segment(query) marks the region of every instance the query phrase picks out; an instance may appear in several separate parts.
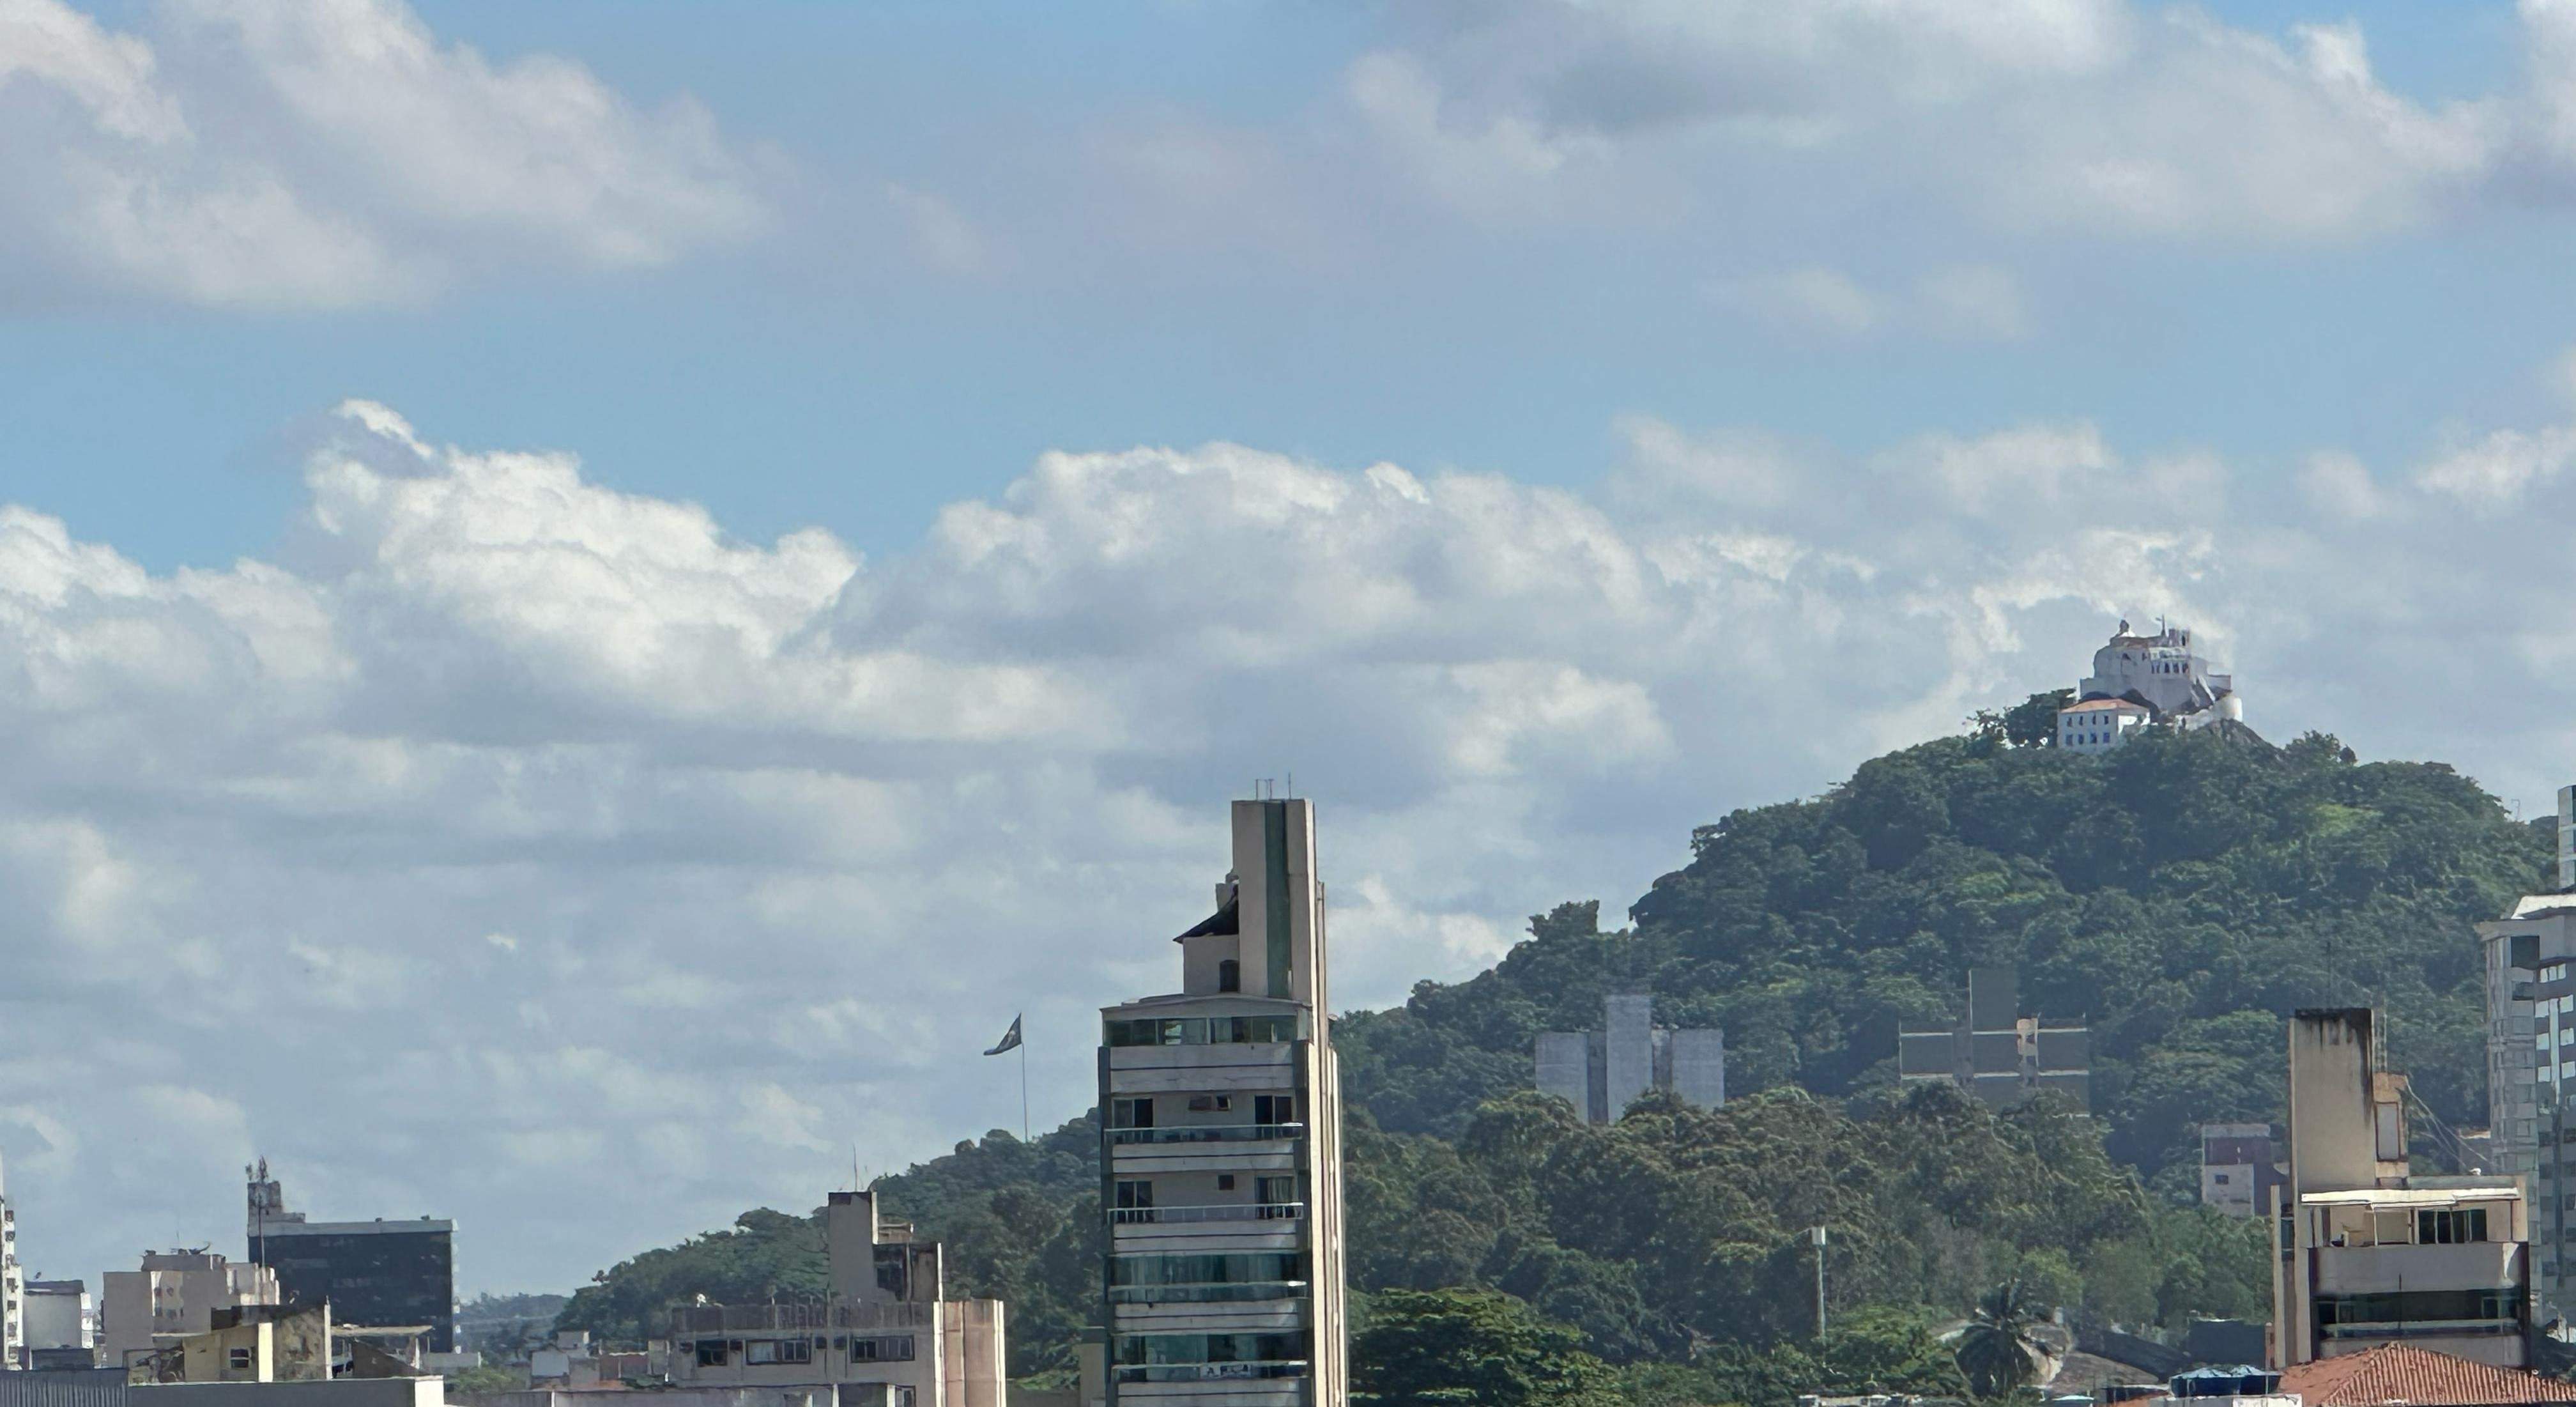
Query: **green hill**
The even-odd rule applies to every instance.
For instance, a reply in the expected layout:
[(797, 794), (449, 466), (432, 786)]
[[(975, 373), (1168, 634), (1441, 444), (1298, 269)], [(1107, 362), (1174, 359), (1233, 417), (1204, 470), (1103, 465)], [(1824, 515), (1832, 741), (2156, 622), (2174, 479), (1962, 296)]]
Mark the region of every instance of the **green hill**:
[[(2391, 1014), (2391, 1057), (2444, 1120), (2482, 1122), (2479, 954), (2470, 926), (2543, 881), (2549, 842), (2441, 764), (2356, 763), (2335, 739), (2313, 735), (2278, 749), (2242, 730), (2147, 737), (2098, 758), (2012, 745), (1994, 728), (1876, 758), (1823, 797), (1738, 811), (1693, 833), (1689, 865), (1657, 881), (1620, 931), (1601, 932), (1594, 903), (1558, 905), (1494, 968), (1462, 984), (1420, 983), (1403, 1007), (1338, 1021), (1350, 1115), (1351, 1272), (1360, 1290), (1477, 1286), (1517, 1295), (1616, 1364), (1694, 1361), (1726, 1383), (1773, 1381), (1756, 1362), (1810, 1322), (1803, 1228), (1833, 1225), (1836, 1302), (1953, 1310), (2001, 1275), (2018, 1273), (2057, 1301), (2129, 1323), (2258, 1310), (2264, 1291), (2260, 1230), (2189, 1209), (2192, 1126), (2204, 1120), (2279, 1117), (2283, 1014), (2302, 1005), (2377, 1003)], [(951, 1265), (967, 1290), (1010, 1298), (1017, 1369), (1060, 1367), (1097, 1291), (1096, 1129), (1086, 1117), (1028, 1144), (998, 1132), (884, 1183), (887, 1208), (951, 1242)], [(1896, 1092), (1891, 1066), (1898, 1024), (1955, 1016), (1970, 966), (2017, 963), (2027, 1006), (2095, 1029), (2094, 1120), (2047, 1100), (1998, 1117), (1941, 1089)], [(1662, 1021), (1727, 1030), (1731, 1105), (1708, 1114), (1651, 1099), (1612, 1128), (1588, 1128), (1529, 1089), (1532, 1038), (1596, 1023), (1606, 993), (1651, 989)], [(737, 1229), (637, 1257), (576, 1294), (561, 1323), (637, 1338), (675, 1298), (758, 1296), (763, 1273), (802, 1289), (818, 1245), (810, 1221), (755, 1212)], [(1831, 1378), (1831, 1363), (1799, 1359), (1793, 1372)]]

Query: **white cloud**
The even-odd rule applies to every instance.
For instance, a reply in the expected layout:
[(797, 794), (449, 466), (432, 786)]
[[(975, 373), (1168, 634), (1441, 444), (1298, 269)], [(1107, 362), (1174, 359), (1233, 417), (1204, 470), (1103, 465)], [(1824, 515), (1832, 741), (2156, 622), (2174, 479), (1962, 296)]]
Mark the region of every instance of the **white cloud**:
[(2576, 455), (2576, 427), (2548, 427), (2533, 432), (2501, 428), (2440, 454), (2418, 470), (2414, 478), (2419, 486), (2492, 512), (2517, 503), (2534, 485), (2560, 475)]
[(2321, 451), (2309, 456), (2296, 481), (2311, 507), (2330, 518), (2350, 523), (2379, 517), (2389, 506), (2387, 495), (2376, 482), (2367, 466), (2356, 456), (2344, 451)]
[[(1623, 421), (1631, 463), (1600, 495), (1382, 463), (1343, 469), (1236, 445), (1047, 453), (1000, 495), (951, 504), (919, 545), (871, 562), (819, 530), (744, 542), (702, 508), (610, 489), (567, 454), (443, 446), (384, 407), (352, 402), (311, 451), (298, 523), (273, 560), (158, 575), (28, 509), (0, 509), (0, 890), (1, 1021), (0, 1112), (31, 1257), (95, 1270), (180, 1227), (218, 1238), (236, 1213), (225, 1162), (262, 1151), (327, 1215), (446, 1214), (518, 1234), (468, 1237), (466, 1286), (562, 1286), (632, 1250), (717, 1224), (747, 1205), (805, 1206), (842, 1174), (851, 1142), (884, 1167), (1018, 1119), (1017, 1072), (978, 1053), (1025, 1009), (1038, 1120), (1084, 1108), (1096, 1006), (1171, 982), (1168, 933), (1198, 918), (1223, 857), (1219, 803), (1255, 776), (1288, 776), (1322, 803), (1342, 1002), (1373, 1005), (1486, 962), (1530, 914), (1567, 898), (1631, 899), (1719, 806), (1813, 793), (1863, 757), (2073, 676), (2111, 618), (2170, 612), (2225, 643), (2262, 727), (2405, 731), (2387, 694), (2337, 694), (2348, 640), (2381, 632), (2433, 679), (2538, 677), (2575, 648), (2539, 608), (2497, 619), (2494, 576), (2540, 543), (2459, 544), (2499, 529), (2439, 497), (2317, 533), (2310, 513), (2213, 512), (2227, 467), (2194, 449), (2122, 448), (2081, 420), (1920, 437), (1871, 455), (1787, 448), (1762, 433)], [(209, 1131), (205, 1154), (128, 1156), (174, 1117)], [(529, 1217), (574, 1181), (603, 1191), (571, 1214)], [(2524, 485), (2546, 508), (2566, 476)], [(2502, 524), (2544, 538), (2551, 513)]]
[(743, 237), (764, 218), (754, 165), (722, 141), (705, 111), (683, 98), (650, 112), (635, 107), (575, 62), (540, 54), (497, 64), (466, 46), (440, 43), (399, 0), (182, 0), (157, 12), (149, 32), (113, 33), (57, 0), (15, 0), (0, 11), (0, 175), (15, 195), (0, 218), (0, 299), (25, 304), (105, 295), (226, 307), (323, 308), (409, 301), (504, 266), (614, 270), (666, 263), (694, 249)]

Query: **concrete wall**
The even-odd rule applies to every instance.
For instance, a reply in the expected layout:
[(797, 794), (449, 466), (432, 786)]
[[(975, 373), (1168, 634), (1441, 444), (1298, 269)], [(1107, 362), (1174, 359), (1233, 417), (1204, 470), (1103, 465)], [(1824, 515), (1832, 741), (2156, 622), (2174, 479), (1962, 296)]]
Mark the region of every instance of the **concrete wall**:
[(1616, 1121), (1634, 1101), (1652, 1090), (1654, 1069), (1652, 998), (1649, 994), (1617, 994), (1606, 998), (1604, 1022), (1605, 1052), (1605, 1118)]
[(1535, 1086), (1541, 1092), (1567, 1101), (1579, 1117), (1590, 1118), (1589, 1063), (1588, 1058), (1589, 1034), (1585, 1032), (1545, 1032), (1537, 1037), (1535, 1049)]
[(2288, 1099), (2289, 1187), (2294, 1194), (2371, 1187), (2380, 1174), (2373, 1104), (2373, 1014), (2366, 1008), (2300, 1011), (2289, 1025), (2289, 1095)]
[(1711, 1110), (1722, 1106), (1726, 1099), (1724, 1034), (1720, 1029), (1677, 1029), (1668, 1034), (1673, 1091), (1693, 1106)]

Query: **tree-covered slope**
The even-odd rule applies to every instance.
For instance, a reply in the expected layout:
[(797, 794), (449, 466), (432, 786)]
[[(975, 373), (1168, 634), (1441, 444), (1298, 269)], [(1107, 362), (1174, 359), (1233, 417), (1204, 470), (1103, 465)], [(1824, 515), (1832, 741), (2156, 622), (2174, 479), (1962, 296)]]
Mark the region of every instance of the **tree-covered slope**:
[[(1621, 931), (1601, 931), (1596, 904), (1559, 905), (1495, 968), (1461, 984), (1421, 983), (1403, 1007), (1337, 1021), (1350, 1114), (1351, 1275), (1360, 1291), (1465, 1287), (1511, 1294), (1643, 1383), (1644, 1364), (1690, 1361), (1733, 1382), (1768, 1381), (1812, 1314), (1803, 1229), (1833, 1226), (1836, 1303), (1955, 1315), (1999, 1276), (2019, 1275), (2057, 1302), (2134, 1324), (2260, 1310), (2264, 1267), (2260, 1229), (2186, 1208), (2191, 1126), (2206, 1119), (2278, 1117), (2283, 1014), (2301, 1005), (2379, 1003), (2390, 1013), (2392, 1056), (2444, 1118), (2476, 1123), (2483, 1094), (2476, 922), (2543, 879), (2548, 840), (2440, 764), (2358, 764), (2330, 737), (2274, 748), (2247, 733), (2153, 734), (2098, 758), (2009, 745), (2000, 727), (1876, 758), (1824, 797), (1737, 811), (1694, 834), (1689, 865), (1655, 883)], [(1011, 1300), (1015, 1370), (1061, 1369), (1098, 1290), (1097, 1128), (1086, 1116), (1029, 1144), (1000, 1132), (881, 1183), (888, 1210), (947, 1240), (959, 1289)], [(1970, 966), (2017, 963), (2027, 1006), (2094, 1026), (2094, 1120), (2049, 1102), (1997, 1116), (1941, 1088), (1898, 1093), (1891, 1070), (1898, 1024), (1954, 1017)], [(1593, 1025), (1609, 992), (1652, 990), (1660, 1020), (1726, 1028), (1734, 1104), (1709, 1114), (1650, 1099), (1613, 1127), (1592, 1129), (1529, 1090), (1533, 1037)], [(618, 1337), (638, 1337), (689, 1293), (736, 1300), (820, 1283), (819, 1238), (810, 1220), (761, 1212), (738, 1227), (624, 1263), (575, 1297), (562, 1322)], [(2175, 1169), (2151, 1196), (2138, 1175)]]
[(2441, 764), (2355, 763), (2334, 739), (2312, 736), (2278, 750), (2242, 734), (2151, 735), (2100, 757), (2005, 745), (1995, 736), (1942, 739), (1865, 763), (1848, 782), (1817, 799), (1739, 810), (1694, 834), (1692, 859), (1634, 905), (1631, 929), (1600, 933), (1592, 905), (1566, 905), (1533, 922), (1533, 936), (1488, 972), (1458, 985), (1421, 984), (1403, 1008), (1341, 1023), (1347, 1089), (1391, 1129), (1456, 1135), (1483, 1100), (1528, 1084), (1530, 1043), (1540, 1031), (1596, 1026), (1606, 993), (1651, 989), (1666, 1023), (1726, 1030), (1731, 1092), (1791, 1085), (1835, 1096), (1892, 1082), (1897, 1027), (1954, 1018), (1970, 966), (2018, 964), (2026, 1009), (2089, 1021), (2094, 1031), (2094, 1099), (2116, 1155), (2150, 1172), (2188, 1151), (2191, 1124), (2207, 1119), (2277, 1117), (2284, 1056), (2278, 1018), (2303, 1005), (2381, 1004), (2391, 1016), (2391, 1060), (2449, 1121), (2483, 1123), (2480, 961), (2472, 926), (2544, 880), (2548, 843), (2470, 781)]

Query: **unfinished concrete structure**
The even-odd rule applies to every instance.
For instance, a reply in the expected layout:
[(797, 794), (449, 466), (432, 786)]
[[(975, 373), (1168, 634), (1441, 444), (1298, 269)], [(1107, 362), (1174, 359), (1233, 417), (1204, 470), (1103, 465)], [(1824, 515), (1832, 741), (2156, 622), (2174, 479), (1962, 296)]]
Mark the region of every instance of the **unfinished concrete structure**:
[(1721, 1029), (1671, 1029), (1653, 1023), (1651, 993), (1608, 995), (1601, 1029), (1578, 1032), (1543, 1032), (1537, 1037), (1534, 1054), (1535, 1082), (1539, 1091), (1568, 1101), (1591, 1124), (1612, 1123), (1636, 1100), (1652, 1090), (1669, 1091), (1702, 1110), (1720, 1108), (1725, 1102), (1725, 1046)]
[(691, 1389), (757, 1389), (761, 1401), (846, 1407), (862, 1402), (893, 1407), (1006, 1407), (1004, 1305), (996, 1299), (947, 1299), (941, 1243), (916, 1238), (909, 1223), (879, 1219), (874, 1191), (832, 1192), (824, 1214), (832, 1290), (826, 1303), (686, 1306), (671, 1311), (671, 1376), (674, 1386)]
[(1086, 1365), (1097, 1380), (1085, 1389), (1106, 1403), (1222, 1404), (1226, 1407), (1345, 1407), (1348, 1399), (1341, 1166), (1341, 1108), (1327, 997), (1325, 889), (1318, 876), (1313, 808), (1306, 800), (1261, 798), (1231, 805), (1231, 870), (1215, 889), (1215, 913), (1178, 936), (1182, 991), (1104, 1008), (1098, 1080), (1105, 1119), (1102, 1197), (1109, 1225), (1101, 1354)]
[(2060, 1091), (2089, 1109), (2089, 1030), (2081, 1025), (2057, 1023), (2020, 1013), (2016, 971), (2007, 965), (1971, 970), (1965, 1007), (1959, 1022), (1949, 1028), (1899, 1031), (1899, 1074), (1902, 1082), (1948, 1081), (1993, 1108), (2007, 1108), (2043, 1091)]
[(2500, 1367), (2527, 1366), (2531, 1325), (2527, 1210), (2521, 1183), (2511, 1176), (2412, 1176), (2408, 1170), (2405, 1078), (2378, 1068), (2374, 1014), (2367, 1008), (2298, 1011), (2289, 1025), (2288, 1165), (2286, 1181), (2276, 1194), (2280, 1252), (2274, 1259), (2273, 1367), (2287, 1368), (2396, 1341)]

